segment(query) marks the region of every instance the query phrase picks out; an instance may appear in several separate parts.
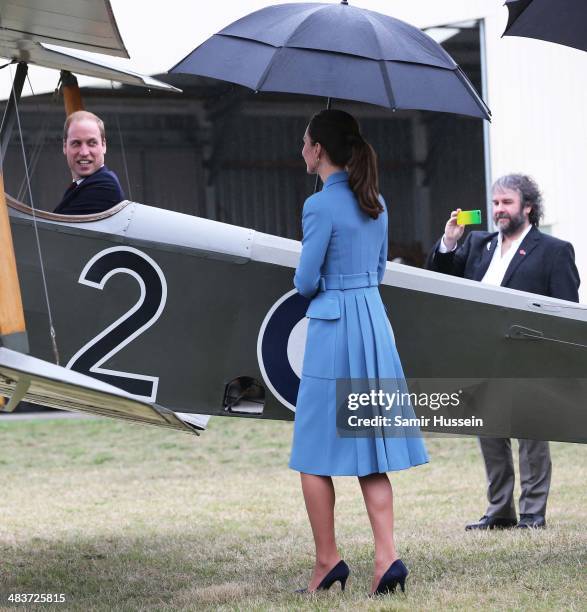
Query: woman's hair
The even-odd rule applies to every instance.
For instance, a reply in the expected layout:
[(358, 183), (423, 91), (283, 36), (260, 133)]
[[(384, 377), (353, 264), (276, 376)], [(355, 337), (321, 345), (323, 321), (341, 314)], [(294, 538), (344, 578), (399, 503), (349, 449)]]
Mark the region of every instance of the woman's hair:
[(343, 110), (323, 110), (312, 117), (308, 126), (308, 134), (313, 144), (319, 142), (327, 153), (333, 164), (347, 168), (349, 175), (349, 185), (357, 198), (361, 209), (372, 218), (376, 219), (383, 210), (379, 197), (377, 162), (376, 154), (370, 144), (363, 138), (356, 120), (353, 116)]

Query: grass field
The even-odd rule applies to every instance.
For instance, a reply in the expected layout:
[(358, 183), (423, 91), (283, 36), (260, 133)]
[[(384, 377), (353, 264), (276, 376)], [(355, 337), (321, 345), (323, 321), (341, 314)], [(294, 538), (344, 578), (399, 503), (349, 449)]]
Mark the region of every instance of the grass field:
[(8, 609), (8, 593), (65, 593), (66, 603), (50, 606), (62, 610), (410, 610), (587, 610), (587, 516), (585, 493), (587, 478), (587, 446), (555, 443), (551, 447), (554, 465), (547, 531), (464, 533), (463, 523), (484, 513), (484, 473), (475, 439), (428, 439), (431, 464), (392, 475), (396, 504), (396, 532), (400, 555), (411, 571), (405, 596), (399, 594), (374, 601), (367, 599), (372, 559), (371, 534), (356, 479), (336, 478), (338, 537), (344, 557), (353, 570), (344, 596), (336, 586), (329, 592), (302, 598), (291, 591), (306, 585), (313, 559), (313, 547), (297, 474), (287, 469), (292, 424), (217, 417), (201, 437), (106, 420), (0, 421), (1, 448), (0, 609)]

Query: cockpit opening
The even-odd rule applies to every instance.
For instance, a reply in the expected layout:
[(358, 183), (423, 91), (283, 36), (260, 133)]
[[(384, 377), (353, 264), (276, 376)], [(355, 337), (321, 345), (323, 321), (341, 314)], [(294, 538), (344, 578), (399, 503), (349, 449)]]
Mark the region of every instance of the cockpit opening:
[(104, 211), (98, 213), (86, 214), (82, 215), (78, 214), (74, 215), (53, 213), (45, 210), (34, 209), (6, 193), (6, 200), (9, 207), (26, 215), (33, 216), (44, 220), (71, 223), (85, 223), (99, 221), (114, 216), (131, 203), (129, 200), (124, 200)]

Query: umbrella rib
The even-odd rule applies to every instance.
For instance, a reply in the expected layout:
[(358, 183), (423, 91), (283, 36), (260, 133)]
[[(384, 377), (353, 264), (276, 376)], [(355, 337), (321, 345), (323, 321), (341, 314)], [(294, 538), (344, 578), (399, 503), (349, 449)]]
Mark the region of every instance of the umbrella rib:
[(396, 102), (395, 97), (389, 76), (386, 67), (386, 60), (379, 60), (379, 64), (385, 88), (390, 104), (390, 108), (394, 111), (396, 110)]
[(491, 122), (491, 112), (489, 108), (484, 101), (479, 95), (459, 66), (458, 65), (455, 72), (460, 81), (466, 86), (478, 106), (486, 116), (486, 117)]
[(267, 65), (258, 81), (256, 86), (255, 91), (261, 91), (261, 89), (267, 79), (269, 73), (271, 69), (273, 60), (275, 56), (282, 48), (276, 48), (270, 59), (267, 63)]
[(372, 58), (385, 61), (388, 58), (386, 58), (382, 48), (381, 41), (375, 28), (374, 23), (378, 26), (385, 27), (385, 26), (377, 17), (377, 15), (373, 15), (372, 12), (365, 9), (363, 15), (365, 19), (369, 25), (372, 31), (373, 36), (376, 40), (379, 52), (379, 58)]
[(289, 35), (287, 39), (281, 43), (280, 47), (289, 47), (289, 42), (298, 32), (303, 26), (307, 19), (311, 17), (322, 11), (329, 9), (331, 7), (328, 5), (324, 5), (318, 8), (312, 9), (309, 13), (295, 28)]

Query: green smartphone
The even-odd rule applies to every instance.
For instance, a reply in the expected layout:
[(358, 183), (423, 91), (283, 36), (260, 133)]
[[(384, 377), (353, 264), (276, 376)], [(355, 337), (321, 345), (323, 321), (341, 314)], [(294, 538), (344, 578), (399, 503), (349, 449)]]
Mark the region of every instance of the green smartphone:
[(481, 210), (471, 210), (469, 211), (462, 211), (458, 213), (457, 218), (457, 225), (462, 225), (481, 224)]

